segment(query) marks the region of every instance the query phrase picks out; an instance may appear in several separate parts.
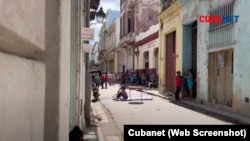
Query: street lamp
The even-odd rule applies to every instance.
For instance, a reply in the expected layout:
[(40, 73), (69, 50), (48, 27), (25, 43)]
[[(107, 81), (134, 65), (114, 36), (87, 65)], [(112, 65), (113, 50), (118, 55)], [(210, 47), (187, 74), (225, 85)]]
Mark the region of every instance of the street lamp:
[(103, 9), (101, 6), (98, 12), (96, 12), (96, 17), (97, 23), (103, 23), (103, 21), (106, 15), (103, 11)]

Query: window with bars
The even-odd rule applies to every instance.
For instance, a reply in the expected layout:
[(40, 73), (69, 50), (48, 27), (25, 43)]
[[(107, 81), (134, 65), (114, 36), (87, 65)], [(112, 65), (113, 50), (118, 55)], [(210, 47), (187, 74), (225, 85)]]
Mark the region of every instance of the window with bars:
[[(211, 22), (209, 25), (209, 47), (217, 46), (221, 45), (230, 44), (235, 42), (234, 33), (234, 22)], [(233, 16), (234, 14), (234, 0), (231, 0), (231, 1), (221, 6), (219, 6), (209, 11), (209, 15), (212, 16)]]
[[(209, 15), (216, 16), (233, 16), (234, 12), (233, 11), (234, 5), (234, 1), (232, 1), (222, 6), (218, 7), (217, 8), (210, 11), (209, 14)], [(221, 27), (227, 26), (234, 23), (232, 22), (212, 22), (211, 24), (210, 22), (209, 29), (210, 30), (214, 30)]]

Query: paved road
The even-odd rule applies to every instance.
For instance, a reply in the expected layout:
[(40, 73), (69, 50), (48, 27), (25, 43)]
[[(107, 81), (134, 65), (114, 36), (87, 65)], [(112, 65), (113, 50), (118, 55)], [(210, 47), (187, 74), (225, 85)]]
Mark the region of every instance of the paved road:
[[(184, 125), (193, 124), (217, 124), (224, 125), (233, 124), (233, 123), (222, 120), (205, 113), (198, 110), (190, 109), (182, 106), (177, 103), (174, 103), (166, 99), (163, 99), (159, 97), (143, 94), (144, 97), (152, 97), (154, 100), (147, 100), (143, 101), (143, 104), (131, 104), (127, 101), (113, 101), (111, 97), (115, 94), (119, 87), (119, 84), (114, 86), (109, 86), (108, 89), (100, 89), (101, 96), (100, 97), (101, 100), (93, 104), (97, 114), (100, 118), (100, 125), (103, 132), (105, 138), (109, 141), (118, 141), (123, 139), (123, 125), (126, 124), (176, 124), (180, 125), (186, 124)], [(132, 96), (138, 97), (141, 93), (137, 91), (133, 90), (131, 92)]]

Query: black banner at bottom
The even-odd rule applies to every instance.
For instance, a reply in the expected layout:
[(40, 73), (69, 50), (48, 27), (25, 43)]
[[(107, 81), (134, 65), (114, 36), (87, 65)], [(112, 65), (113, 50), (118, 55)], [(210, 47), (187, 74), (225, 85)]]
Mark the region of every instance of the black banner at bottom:
[(231, 139), (239, 141), (245, 141), (250, 140), (249, 134), (250, 130), (250, 125), (124, 125), (124, 141), (133, 141), (137, 140), (146, 139), (161, 141), (171, 140), (178, 141), (189, 138), (194, 140), (199, 139)]

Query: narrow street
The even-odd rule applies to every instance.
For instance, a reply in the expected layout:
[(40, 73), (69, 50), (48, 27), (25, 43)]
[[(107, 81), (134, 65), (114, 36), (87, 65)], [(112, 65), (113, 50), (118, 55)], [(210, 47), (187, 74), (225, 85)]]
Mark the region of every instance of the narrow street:
[[(143, 93), (143, 97), (152, 97), (154, 100), (144, 100), (142, 104), (131, 104), (127, 101), (113, 101), (111, 97), (115, 94), (119, 87), (119, 84), (114, 86), (109, 86), (108, 89), (100, 89), (101, 96), (100, 97), (100, 101), (92, 103), (97, 115), (99, 119), (99, 125), (103, 133), (106, 140), (109, 141), (108, 137), (109, 138), (114, 138), (111, 140), (118, 140), (118, 137), (121, 141), (123, 138), (123, 124), (159, 124), (164, 125), (173, 124), (184, 125), (199, 124), (197, 125), (204, 124), (213, 124), (224, 125), (233, 124), (233, 123), (226, 121), (222, 119), (218, 119), (218, 116), (211, 116), (211, 115), (201, 111), (181, 106), (180, 102), (173, 103), (169, 100), (154, 96)], [(140, 92), (131, 89), (132, 96), (140, 96)], [(128, 88), (127, 90), (128, 94), (129, 92)]]

